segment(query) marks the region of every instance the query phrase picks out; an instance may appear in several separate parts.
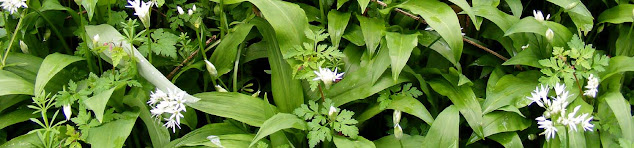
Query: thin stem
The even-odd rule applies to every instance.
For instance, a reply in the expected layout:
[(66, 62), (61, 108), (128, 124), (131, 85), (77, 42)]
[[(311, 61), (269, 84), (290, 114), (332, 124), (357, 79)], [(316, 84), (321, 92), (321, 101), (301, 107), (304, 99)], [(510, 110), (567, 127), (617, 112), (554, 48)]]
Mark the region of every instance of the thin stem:
[(25, 15), (24, 11), (21, 15), (20, 20), (18, 22), (10, 40), (7, 48), (4, 53), (2, 61), (2, 65), (0, 65), (0, 70), (4, 68), (6, 65), (6, 60), (8, 56), (8, 54), (14, 42), (23, 21), (23, 19), (22, 19)]
[[(199, 30), (196, 31), (196, 32), (198, 39), (199, 45), (199, 49), (202, 49), (200, 50), (204, 49), (203, 42), (204, 35), (203, 32), (203, 28), (204, 27), (200, 26)], [(203, 54), (201, 54), (204, 60), (208, 60), (205, 53), (207, 53), (205, 52), (207, 51), (203, 52)]]
[(43, 18), (51, 27), (51, 28), (60, 41), (61, 41), (62, 45), (66, 51), (67, 53), (72, 54), (72, 51), (67, 44), (64, 38), (60, 32), (54, 24), (38, 10), (37, 10), (33, 12), (35, 12)]
[(148, 57), (149, 63), (152, 63), (152, 56), (153, 52), (151, 48), (152, 43), (150, 34), (151, 30), (148, 28), (146, 28), (146, 32), (145, 32), (146, 34), (148, 46), (148, 50), (149, 52)]
[(220, 0), (219, 3), (220, 15), (221, 27), (220, 31), (221, 30), (220, 38), (221, 38), (226, 34), (224, 33), (228, 33), (228, 25), (225, 12), (224, 11), (224, 0)]
[(321, 83), (318, 83), (318, 86), (321, 97), (323, 102), (325, 102), (325, 98), (321, 85)]
[(241, 45), (238, 48), (237, 54), (236, 55), (236, 59), (234, 63), (233, 81), (233, 92), (237, 92), (237, 84), (238, 68), (240, 59), (241, 51), (243, 47), (243, 44), (239, 44)]
[(506, 61), (509, 59), (499, 54), (494, 51), (493, 51), (488, 48), (478, 44), (472, 41), (467, 39), (468, 38), (463, 38), (463, 42), (464, 41), (475, 46), (488, 52), (505, 61)]

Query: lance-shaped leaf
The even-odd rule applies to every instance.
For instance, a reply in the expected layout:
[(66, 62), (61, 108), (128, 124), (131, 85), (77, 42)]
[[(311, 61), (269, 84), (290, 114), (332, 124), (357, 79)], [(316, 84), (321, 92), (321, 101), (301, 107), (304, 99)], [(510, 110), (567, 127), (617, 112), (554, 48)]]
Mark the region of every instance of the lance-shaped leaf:
[(387, 46), (389, 50), (389, 53), (391, 62), (392, 76), (395, 82), (397, 80), (401, 71), (406, 64), (410, 56), (413, 49), (417, 44), (417, 38), (418, 34), (410, 34), (406, 35), (398, 33), (391, 32), (387, 32), (386, 35)]
[(59, 72), (65, 67), (74, 62), (76, 62), (82, 60), (82, 58), (74, 56), (57, 53), (55, 53), (47, 56), (41, 64), (36, 77), (34, 93), (36, 96), (41, 95), (43, 94), (40, 93), (44, 92), (44, 88), (48, 82), (50, 80)]
[(252, 141), (250, 145), (251, 146), (252, 146), (261, 139), (267, 136), (284, 129), (295, 128), (295, 129), (306, 130), (307, 126), (305, 121), (299, 118), (295, 115), (286, 113), (279, 113), (266, 120), (262, 125), (254, 139)]
[(423, 142), (425, 147), (450, 147), (457, 148), (459, 144), (458, 141), (459, 136), (459, 122), (460, 118), (458, 110), (455, 106), (449, 106), (442, 111), (438, 116), (432, 125)]
[(377, 18), (368, 18), (363, 16), (357, 15), (357, 19), (359, 20), (361, 28), (362, 33), (365, 41), (368, 54), (373, 55), (374, 55), (375, 51), (378, 46), (381, 39), (385, 33), (385, 21), (381, 20)]
[(0, 70), (0, 84), (4, 84), (5, 85), (0, 85), (0, 96), (15, 94), (18, 94), (33, 95), (33, 84), (25, 80), (21, 77), (9, 71), (4, 70)]
[(263, 113), (270, 109), (277, 110), (274, 106), (269, 104), (261, 99), (247, 95), (231, 92), (209, 92), (205, 93), (201, 93), (193, 95), (201, 99), (197, 102), (187, 104), (187, 105), (197, 110), (210, 114), (223, 117), (230, 118), (246, 123), (246, 124), (258, 127), (260, 126), (269, 118)]
[(438, 79), (433, 79), (428, 82), (432, 88), (440, 94), (449, 98), (458, 109), (464, 117), (468, 123), (474, 131), (479, 137), (483, 137), (482, 121), (482, 110), (478, 101), (473, 91), (469, 86), (465, 85), (460, 86), (456, 86), (448, 81), (443, 79), (437, 78)]
[(216, 68), (218, 73), (218, 77), (231, 71), (233, 68), (236, 58), (241, 56), (236, 56), (238, 49), (238, 45), (243, 42), (246, 37), (249, 33), (253, 26), (254, 25), (245, 23), (236, 26), (234, 32), (228, 34), (223, 38), (218, 46), (215, 50), (210, 58), (210, 62), (212, 62)]
[(329, 33), (332, 44), (335, 47), (339, 47), (339, 44), (345, 30), (348, 24), (351, 14), (349, 13), (340, 12), (336, 10), (331, 10), (328, 14), (328, 33)]
[(633, 20), (633, 15), (632, 10), (634, 10), (634, 4), (621, 4), (614, 7), (613, 7), (604, 11), (599, 15), (598, 20), (599, 23), (604, 23), (606, 22), (611, 23), (618, 24), (626, 22), (632, 22)]

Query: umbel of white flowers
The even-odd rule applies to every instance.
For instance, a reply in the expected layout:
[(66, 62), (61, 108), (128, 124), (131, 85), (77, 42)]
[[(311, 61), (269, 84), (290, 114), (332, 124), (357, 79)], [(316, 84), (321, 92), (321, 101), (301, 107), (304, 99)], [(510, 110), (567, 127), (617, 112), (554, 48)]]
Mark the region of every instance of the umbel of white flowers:
[(599, 81), (597, 77), (593, 77), (595, 76), (593, 74), (589, 74), (591, 75), (588, 77), (587, 85), (585, 87), (587, 90), (584, 91), (584, 95), (587, 96), (594, 98), (595, 98), (597, 93), (598, 93), (598, 89)]
[(181, 111), (185, 112), (186, 110), (184, 103), (186, 103), (185, 95), (185, 91), (175, 90), (168, 90), (168, 94), (158, 89), (156, 91), (151, 93), (149, 101), (147, 102), (152, 108), (150, 111), (153, 117), (156, 117), (159, 121), (164, 113), (169, 114), (167, 118), (162, 118), (167, 122), (163, 125), (167, 128), (172, 128), (174, 133), (177, 126), (180, 130), (180, 120), (184, 117)]
[(312, 80), (315, 81), (317, 81), (322, 80), (320, 81), (324, 82), (326, 88), (329, 88), (332, 83), (338, 80), (341, 80), (344, 73), (337, 73), (337, 69), (336, 67), (334, 72), (327, 68), (319, 68), (319, 73), (318, 71), (314, 71), (314, 73), (318, 76)]
[(533, 14), (536, 20), (537, 20), (541, 22), (545, 21), (543, 20), (548, 20), (550, 18), (550, 14), (548, 14), (545, 18), (544, 16), (540, 10), (533, 10)]
[(25, 4), (26, 0), (0, 0), (2, 3), (0, 6), (7, 11), (9, 11), (11, 15), (12, 14), (18, 11), (19, 8), (28, 8), (27, 4), (26, 3)]
[(138, 0), (130, 1), (130, 0), (127, 2), (131, 5), (124, 7), (133, 8), (135, 11), (134, 15), (137, 15), (143, 24), (146, 29), (149, 28), (150, 22), (150, 17), (149, 12), (150, 14), (150, 9), (153, 5), (153, 2), (151, 1), (145, 2)]
[(533, 102), (528, 105), (535, 103), (539, 106), (546, 109), (542, 116), (535, 119), (538, 123), (538, 128), (544, 129), (544, 132), (540, 133), (540, 135), (545, 135), (547, 140), (554, 138), (556, 134), (557, 130), (556, 125), (560, 125), (567, 126), (569, 130), (577, 131), (577, 127), (580, 126), (586, 131), (592, 131), (594, 125), (590, 123), (594, 117), (587, 113), (581, 115), (577, 115), (578, 110), (580, 109), (581, 105), (575, 107), (572, 112), (566, 113), (566, 107), (570, 104), (566, 100), (570, 97), (569, 92), (565, 90), (566, 86), (558, 83), (554, 88), (555, 90), (556, 96), (548, 97), (548, 93), (551, 89), (547, 84), (546, 86), (542, 85), (534, 90), (531, 94), (531, 96), (525, 97)]

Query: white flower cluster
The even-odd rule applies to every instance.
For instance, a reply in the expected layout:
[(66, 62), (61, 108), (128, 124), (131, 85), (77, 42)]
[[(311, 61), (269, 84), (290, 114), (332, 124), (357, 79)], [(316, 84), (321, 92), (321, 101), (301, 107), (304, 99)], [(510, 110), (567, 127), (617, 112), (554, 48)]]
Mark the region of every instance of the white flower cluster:
[(12, 14), (18, 11), (19, 8), (28, 8), (27, 4), (26, 3), (25, 4), (26, 0), (0, 0), (2, 3), (0, 6), (7, 11), (9, 11), (11, 15)]
[(146, 28), (149, 28), (150, 18), (150, 16), (149, 15), (151, 7), (155, 4), (151, 1), (147, 2), (148, 3), (138, 0), (132, 1), (128, 0), (129, 6), (126, 6), (124, 7), (133, 8), (135, 11), (134, 15), (137, 15)]
[(565, 90), (566, 86), (563, 84), (556, 84), (555, 89), (556, 96), (548, 98), (548, 94), (551, 87), (542, 85), (536, 88), (527, 99), (532, 100), (531, 104), (535, 103), (539, 106), (546, 109), (542, 116), (535, 118), (539, 125), (538, 128), (544, 129), (544, 132), (540, 134), (546, 135), (546, 139), (551, 139), (555, 137), (557, 131), (556, 125), (567, 126), (569, 130), (577, 131), (577, 127), (580, 126), (586, 131), (592, 131), (594, 125), (590, 123), (594, 117), (587, 113), (577, 116), (577, 113), (581, 106), (580, 105), (575, 107), (572, 112), (568, 113), (566, 111), (566, 107), (570, 104), (566, 100), (570, 97), (569, 92)]
[[(197, 7), (196, 9), (196, 4), (195, 6), (194, 4), (192, 8), (188, 10), (187, 14), (190, 15), (192, 15), (195, 10), (196, 12)], [(180, 15), (181, 15), (185, 14), (184, 10), (181, 8), (183, 7), (177, 6), (177, 10)]]
[(312, 80), (314, 81), (318, 81), (320, 80), (325, 83), (326, 88), (330, 88), (328, 87), (333, 83), (331, 82), (336, 82), (337, 80), (341, 80), (344, 73), (337, 73), (337, 69), (336, 67), (334, 72), (327, 68), (319, 68), (319, 73), (318, 71), (314, 71), (314, 73), (318, 76)]
[(163, 118), (167, 122), (163, 125), (167, 128), (172, 128), (174, 133), (177, 126), (180, 130), (180, 119), (184, 117), (181, 111), (185, 112), (186, 110), (184, 103), (186, 103), (185, 95), (185, 91), (175, 90), (168, 90), (168, 94), (158, 89), (150, 95), (150, 99), (147, 103), (153, 108), (150, 111), (153, 117), (155, 117), (158, 119), (162, 118), (162, 115), (164, 113), (170, 114), (168, 118)]
[(543, 20), (548, 20), (550, 18), (550, 14), (548, 14), (545, 18), (544, 16), (540, 10), (533, 10), (533, 12), (535, 19), (541, 22), (545, 21)]
[(587, 96), (591, 96), (589, 97), (595, 98), (597, 93), (598, 93), (598, 89), (599, 81), (597, 77), (593, 77), (595, 76), (593, 74), (589, 74), (591, 75), (588, 78), (587, 85), (585, 87), (587, 90), (584, 91), (584, 95)]

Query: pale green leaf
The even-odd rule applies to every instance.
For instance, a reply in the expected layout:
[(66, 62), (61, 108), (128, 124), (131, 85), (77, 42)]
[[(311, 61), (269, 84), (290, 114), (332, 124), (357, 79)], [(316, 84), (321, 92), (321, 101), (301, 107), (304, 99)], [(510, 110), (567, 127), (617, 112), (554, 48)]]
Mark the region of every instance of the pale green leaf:
[(612, 75), (624, 72), (630, 71), (634, 71), (634, 64), (632, 64), (632, 61), (634, 61), (634, 57), (616, 56), (618, 57), (614, 57), (610, 58), (610, 61), (608, 66), (605, 71), (599, 74), (599, 77), (601, 81), (602, 81), (612, 76)]
[(487, 138), (489, 138), (501, 144), (506, 148), (523, 148), (523, 145), (521, 140), (516, 132), (503, 132), (505, 133), (500, 133), (492, 135)]
[(337, 147), (344, 148), (375, 148), (375, 146), (373, 142), (366, 139), (360, 136), (359, 136), (355, 139), (351, 139), (346, 137), (340, 136), (334, 136), (333, 139), (334, 142)]
[(213, 135), (217, 136), (221, 135), (232, 134), (244, 134), (245, 132), (244, 130), (238, 127), (231, 123), (212, 123), (214, 124), (209, 124), (192, 131), (181, 137), (172, 141), (162, 148), (171, 148), (180, 147), (193, 144), (198, 143), (202, 141), (209, 141), (206, 137)]
[(328, 33), (329, 33), (332, 44), (335, 47), (339, 47), (340, 41), (347, 26), (351, 15), (352, 14), (348, 13), (340, 12), (336, 10), (331, 10), (328, 14)]
[(401, 147), (405, 148), (414, 147), (421, 147), (421, 143), (422, 144), (424, 145), (423, 140), (424, 142), (425, 137), (418, 135), (412, 135), (412, 136), (405, 134), (402, 135), (404, 136), (400, 139), (396, 139), (394, 135), (389, 135), (381, 138), (377, 140), (373, 141), (377, 148), (388, 148)]
[(455, 106), (449, 106), (442, 111), (431, 126), (425, 138), (423, 147), (441, 147), (445, 148), (448, 147), (452, 147), (457, 148), (459, 145), (459, 122), (460, 118), (458, 110)]
[(82, 60), (82, 58), (74, 56), (66, 55), (58, 53), (54, 53), (47, 56), (41, 64), (36, 77), (34, 93), (36, 96), (41, 95), (43, 94), (40, 93), (44, 92), (44, 88), (48, 82), (50, 80), (60, 71), (65, 67), (74, 62), (76, 62)]
[(32, 83), (25, 80), (21, 77), (11, 72), (4, 70), (0, 70), (0, 84), (4, 84), (5, 85), (0, 85), (0, 96), (15, 94), (18, 94), (33, 95), (33, 87), (34, 85)]
[(523, 72), (515, 76), (511, 74), (501, 77), (493, 87), (487, 88), (486, 95), (486, 99), (483, 104), (483, 114), (486, 114), (507, 105), (514, 105), (515, 100), (526, 99), (526, 96), (529, 96), (531, 91), (533, 91), (537, 86), (539, 82), (538, 79), (542, 74), (538, 71), (526, 71), (528, 72)]
[(388, 32), (387, 31), (386, 36), (387, 46), (389, 50), (389, 54), (391, 62), (392, 77), (396, 82), (400, 73), (403, 68), (407, 63), (413, 49), (417, 44), (417, 34), (410, 34), (406, 35), (398, 33)]
[(102, 122), (104, 111), (107, 103), (115, 89), (116, 88), (112, 88), (108, 90), (95, 95), (85, 100), (84, 101), (85, 106), (86, 104), (87, 109), (91, 110), (95, 113), (95, 117), (97, 118), (99, 122)]
[(263, 113), (270, 108), (276, 110), (275, 106), (270, 105), (261, 99), (253, 97), (252, 96), (239, 93), (231, 92), (209, 92), (196, 94), (193, 96), (200, 98), (199, 102), (189, 103), (187, 105), (197, 110), (210, 114), (223, 117), (230, 118), (246, 123), (246, 124), (258, 127), (262, 125), (268, 118)]
[(90, 144), (94, 148), (118, 148), (123, 146), (126, 140), (129, 136), (134, 126), (138, 116), (140, 112), (125, 112), (121, 114), (125, 117), (120, 119), (109, 122), (101, 125), (97, 127), (93, 127), (83, 131), (81, 133), (87, 135), (86, 142)]
[(362, 33), (365, 41), (368, 54), (373, 55), (374, 55), (375, 51), (378, 46), (381, 39), (385, 34), (385, 21), (382, 20), (378, 18), (368, 18), (363, 16), (357, 15), (357, 19), (359, 20)]
[(237, 57), (241, 57), (236, 55), (238, 51), (238, 45), (241, 44), (249, 33), (253, 26), (254, 25), (245, 23), (235, 26), (235, 32), (231, 32), (224, 36), (220, 43), (215, 49), (209, 60), (216, 68), (218, 73), (218, 77), (219, 77), (227, 73), (233, 69), (234, 63)]
[(303, 120), (292, 114), (282, 113), (278, 113), (264, 122), (261, 127), (258, 131), (255, 137), (250, 144), (249, 148), (250, 147), (252, 146), (263, 138), (274, 133), (284, 129), (293, 128), (301, 130), (305, 130), (307, 129), (306, 122)]

